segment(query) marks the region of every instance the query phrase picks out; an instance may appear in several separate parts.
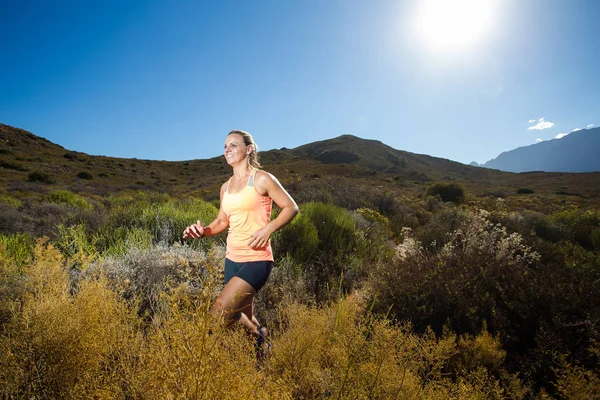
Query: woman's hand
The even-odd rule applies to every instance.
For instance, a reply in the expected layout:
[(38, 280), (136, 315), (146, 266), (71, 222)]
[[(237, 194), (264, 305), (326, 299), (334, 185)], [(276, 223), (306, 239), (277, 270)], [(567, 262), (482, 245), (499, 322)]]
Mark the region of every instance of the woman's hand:
[(203, 236), (204, 234), (204, 229), (199, 220), (198, 220), (196, 224), (191, 225), (186, 228), (183, 233), (183, 239), (192, 238), (198, 238)]
[(265, 227), (251, 234), (251, 238), (249, 242), (248, 241), (248, 246), (253, 249), (261, 249), (267, 247), (271, 233), (267, 225)]

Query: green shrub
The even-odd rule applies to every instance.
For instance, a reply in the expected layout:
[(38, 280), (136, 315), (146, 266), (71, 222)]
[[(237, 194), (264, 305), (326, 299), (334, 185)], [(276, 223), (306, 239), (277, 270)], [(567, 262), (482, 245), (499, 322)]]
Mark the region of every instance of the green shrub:
[(593, 236), (595, 231), (600, 228), (600, 211), (592, 210), (581, 210), (577, 208), (571, 208), (553, 214), (550, 219), (560, 224), (568, 231), (569, 239), (574, 240), (582, 246), (588, 249), (600, 249), (600, 247), (595, 246)]
[(219, 211), (213, 205), (203, 200), (197, 199), (192, 200), (176, 201), (172, 200), (164, 203), (152, 204), (148, 207), (143, 209), (139, 220), (141, 226), (152, 232), (155, 242), (160, 242), (173, 243), (181, 240), (184, 229), (198, 220), (200, 220), (203, 225), (207, 225), (215, 219)]
[(84, 270), (92, 261), (98, 257), (98, 252), (92, 238), (87, 235), (86, 228), (83, 224), (68, 226), (61, 224), (57, 225), (58, 235), (55, 243), (62, 253), (69, 262), (71, 266), (80, 270)]
[(0, 161), (0, 167), (7, 168), (5, 169), (10, 169), (18, 171), (24, 172), (28, 171), (28, 169), (20, 164), (11, 162), (2, 161), (1, 163)]
[(28, 174), (27, 181), (32, 182), (40, 182), (48, 184), (52, 184), (56, 182), (54, 178), (48, 174), (43, 172), (37, 171), (35, 171)]
[(436, 182), (428, 187), (425, 193), (426, 197), (434, 196), (438, 196), (445, 202), (452, 202), (458, 204), (462, 203), (465, 199), (465, 189), (463, 185), (459, 183), (453, 182), (445, 183), (447, 182)]
[(568, 239), (570, 235), (568, 231), (564, 225), (549, 217), (544, 216), (533, 224), (533, 230), (536, 235), (541, 238), (548, 241), (553, 242), (559, 242)]
[(48, 202), (58, 204), (62, 204), (83, 210), (90, 210), (94, 207), (83, 197), (67, 190), (60, 190), (49, 193), (48, 195), (44, 196), (44, 200)]
[(77, 174), (76, 177), (82, 179), (89, 180), (93, 179), (93, 177), (91, 173), (86, 171), (82, 171)]
[(35, 242), (34, 238), (31, 234), (25, 233), (14, 233), (16, 234), (4, 235), (0, 234), (0, 245), (3, 246), (3, 251), (6, 251), (6, 256), (18, 265), (24, 265), (31, 259)]
[(367, 255), (367, 244), (363, 233), (359, 232), (351, 213), (344, 209), (330, 204), (318, 203), (305, 203), (300, 208), (300, 215), (289, 225), (277, 234), (275, 240), (276, 257), (288, 255), (304, 265), (304, 278), (307, 285), (316, 296), (322, 298), (329, 296), (334, 290), (340, 286), (340, 278), (342, 278), (342, 290), (350, 290), (356, 283), (363, 272), (363, 263)]
[(18, 208), (22, 206), (22, 201), (16, 198), (5, 195), (0, 195), (0, 203), (3, 203), (11, 206), (14, 208)]
[[(151, 233), (154, 243), (163, 242), (171, 244), (181, 240), (183, 229), (199, 220), (204, 226), (212, 222), (218, 213), (218, 209), (212, 204), (200, 199), (178, 200), (171, 199), (167, 194), (149, 194), (141, 192), (112, 196), (109, 200), (109, 207), (111, 211), (110, 221), (108, 227), (113, 229), (118, 226), (143, 228)], [(197, 243), (202, 246), (215, 242), (209, 238), (194, 242), (190, 240), (189, 243)]]
[(318, 231), (314, 223), (304, 213), (300, 213), (294, 220), (281, 231), (276, 234), (274, 238), (274, 250), (276, 258), (280, 258), (289, 255), (295, 260), (302, 263), (307, 262), (314, 258), (317, 254), (319, 243), (319, 238)]
[[(19, 300), (24, 291), (25, 280), (24, 271), (27, 264), (31, 263), (35, 243), (33, 236), (23, 233), (18, 233), (9, 235), (0, 235), (0, 333), (2, 332), (6, 323), (10, 321), (19, 305)], [(0, 387), (2, 386), (2, 382), (0, 378)], [(3, 393), (0, 388), (0, 395)]]
[(97, 251), (104, 256), (113, 257), (120, 256), (132, 249), (147, 249), (151, 247), (153, 238), (152, 233), (145, 229), (138, 227), (133, 227), (119, 226), (115, 227), (109, 226), (105, 226), (94, 235), (94, 241)]
[(302, 206), (301, 211), (307, 219), (311, 221), (317, 230), (319, 241), (318, 247), (319, 253), (319, 257), (325, 260), (336, 262), (343, 260), (349, 254), (359, 252), (358, 243), (358, 234), (356, 230), (356, 225), (349, 212), (343, 208), (328, 204), (318, 203), (307, 203)]
[(78, 159), (77, 155), (73, 152), (68, 152), (63, 155), (64, 159), (65, 158), (72, 161), (78, 160)]

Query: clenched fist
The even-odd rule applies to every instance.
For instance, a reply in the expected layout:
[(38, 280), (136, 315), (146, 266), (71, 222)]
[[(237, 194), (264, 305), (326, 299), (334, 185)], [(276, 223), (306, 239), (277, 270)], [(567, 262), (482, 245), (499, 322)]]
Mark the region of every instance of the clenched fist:
[(204, 229), (202, 225), (199, 220), (198, 220), (196, 224), (191, 225), (186, 228), (183, 233), (183, 239), (192, 238), (198, 238), (203, 236), (204, 234)]

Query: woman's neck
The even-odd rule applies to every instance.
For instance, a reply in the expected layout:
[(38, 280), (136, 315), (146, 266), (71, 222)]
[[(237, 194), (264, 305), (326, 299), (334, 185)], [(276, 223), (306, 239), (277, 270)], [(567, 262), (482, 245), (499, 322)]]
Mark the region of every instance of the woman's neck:
[(243, 179), (247, 177), (251, 174), (254, 169), (254, 168), (249, 165), (250, 164), (244, 163), (246, 164), (237, 165), (233, 167), (233, 174), (236, 179)]

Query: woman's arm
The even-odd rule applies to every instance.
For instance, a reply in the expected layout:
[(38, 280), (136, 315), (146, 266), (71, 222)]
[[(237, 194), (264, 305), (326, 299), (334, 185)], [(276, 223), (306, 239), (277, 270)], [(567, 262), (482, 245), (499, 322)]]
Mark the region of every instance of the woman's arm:
[(269, 239), (272, 234), (286, 225), (298, 214), (298, 207), (293, 199), (274, 176), (264, 171), (258, 171), (255, 176), (255, 189), (262, 195), (268, 196), (282, 209), (277, 217), (271, 221), (263, 228), (257, 231), (251, 235), (251, 239), (248, 244), (250, 247), (255, 249), (267, 246)]
[[(190, 238), (197, 238), (202, 237), (213, 236), (218, 234), (224, 231), (228, 226), (228, 221), (227, 217), (225, 213), (221, 207), (217, 216), (215, 220), (211, 222), (208, 226), (202, 227), (199, 221), (195, 224), (189, 226), (184, 230), (183, 235), (183, 239)], [(220, 192), (221, 204), (222, 202), (223, 194), (226, 187), (227, 183), (224, 183), (221, 188)]]

